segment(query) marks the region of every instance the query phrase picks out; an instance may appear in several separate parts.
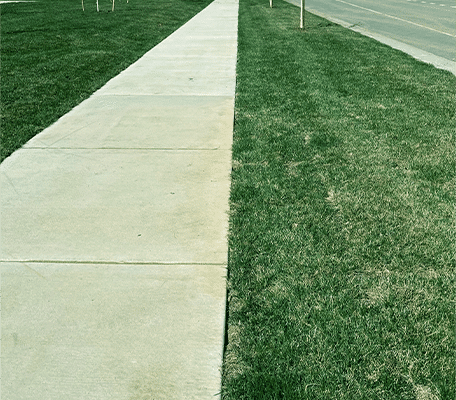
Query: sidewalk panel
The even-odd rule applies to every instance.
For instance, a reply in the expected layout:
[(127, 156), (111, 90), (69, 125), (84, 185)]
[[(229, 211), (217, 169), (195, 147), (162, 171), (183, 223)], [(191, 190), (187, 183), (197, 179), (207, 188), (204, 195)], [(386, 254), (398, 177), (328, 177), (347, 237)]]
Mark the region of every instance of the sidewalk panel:
[(165, 266), (147, 265), (137, 266), (70, 264), (27, 264), (5, 263), (2, 270), (2, 398), (28, 400), (47, 399), (83, 400), (178, 399), (211, 399), (219, 390), (219, 370), (221, 366), (223, 328), (225, 270), (223, 266), (185, 265)]
[(77, 111), (68, 113), (53, 125), (27, 143), (23, 148), (78, 148), (83, 147), (89, 149), (102, 148), (135, 149), (218, 149), (231, 150), (232, 136), (225, 133), (233, 130), (233, 120), (234, 98), (230, 96), (217, 97), (213, 96), (94, 96), (82, 103)]
[(226, 263), (227, 253), (226, 237), (227, 233), (230, 162), (231, 153), (227, 151), (186, 150), (182, 151), (106, 150), (39, 149), (27, 151), (27, 156), (19, 157), (12, 170), (6, 169), (2, 171), (2, 244), (0, 260), (106, 261)]

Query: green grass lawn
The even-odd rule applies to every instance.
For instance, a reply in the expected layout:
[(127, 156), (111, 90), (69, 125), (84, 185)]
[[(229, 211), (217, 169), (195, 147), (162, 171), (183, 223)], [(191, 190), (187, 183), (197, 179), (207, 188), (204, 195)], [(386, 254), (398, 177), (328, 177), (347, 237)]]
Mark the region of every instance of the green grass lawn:
[(170, 34), (209, 4), (212, 0), (129, 0), (119, 0), (115, 2), (115, 11), (111, 12), (111, 1), (99, 0), (100, 12), (96, 13), (96, 0), (84, 0), (85, 13), (79, 0), (40, 0), (34, 3), (16, 3), (0, 5), (1, 22), (1, 114), (0, 161), (82, 101)]
[(250, 399), (446, 400), (455, 399), (455, 286), (454, 278), (455, 132), (456, 78), (386, 46), (310, 14), (306, 14), (306, 32), (299, 30), (299, 8), (278, 0), (271, 9), (265, 0), (240, 0), (240, 11), (230, 227), (228, 339), (223, 370), (223, 399)]

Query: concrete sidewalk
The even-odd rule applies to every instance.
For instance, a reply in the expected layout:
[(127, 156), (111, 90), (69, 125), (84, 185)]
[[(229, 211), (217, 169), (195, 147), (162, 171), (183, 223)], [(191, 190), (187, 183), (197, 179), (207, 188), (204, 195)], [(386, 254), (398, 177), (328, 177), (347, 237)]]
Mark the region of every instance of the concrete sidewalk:
[(34, 138), (0, 165), (1, 185), (1, 269), (2, 377), (1, 398), (6, 400), (211, 399), (219, 397), (225, 320), (228, 212), (234, 108), (238, 0), (215, 0), (212, 4), (56, 123)]

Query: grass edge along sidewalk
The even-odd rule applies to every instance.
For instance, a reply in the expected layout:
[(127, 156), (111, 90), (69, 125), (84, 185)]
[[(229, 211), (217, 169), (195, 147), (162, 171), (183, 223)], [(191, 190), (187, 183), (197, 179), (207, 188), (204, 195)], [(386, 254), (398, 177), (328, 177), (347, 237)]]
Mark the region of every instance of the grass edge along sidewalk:
[(50, 125), (93, 93), (185, 23), (209, 4), (212, 0), (147, 0), (124, 2), (116, 2), (116, 10), (111, 13), (111, 1), (99, 0), (100, 12), (96, 13), (96, 2), (85, 2), (85, 13), (80, 3), (68, 0), (41, 0), (33, 3), (1, 4), (1, 101), (0, 162), (38, 133)]
[(223, 399), (392, 399), (445, 400), (454, 398), (455, 307), (454, 280), (454, 179), (455, 77), (379, 43), (307, 13), (305, 33), (299, 29), (299, 14), (295, 6), (276, 0), (272, 9), (264, 0), (240, 0), (238, 51), (230, 226), (228, 337), (223, 373)]

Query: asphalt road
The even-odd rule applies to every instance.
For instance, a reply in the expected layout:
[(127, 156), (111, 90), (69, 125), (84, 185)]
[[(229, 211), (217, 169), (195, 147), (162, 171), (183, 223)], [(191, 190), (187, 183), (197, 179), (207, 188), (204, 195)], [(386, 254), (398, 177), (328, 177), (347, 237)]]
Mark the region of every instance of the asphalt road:
[[(456, 3), (452, 0), (384, 0), (380, 2), (376, 0), (305, 0), (305, 9), (309, 12), (314, 12), (327, 17), (340, 20), (361, 28), (371, 33), (381, 35), (402, 42), (451, 61), (456, 61)], [(299, 6), (301, 0), (286, 0)]]

